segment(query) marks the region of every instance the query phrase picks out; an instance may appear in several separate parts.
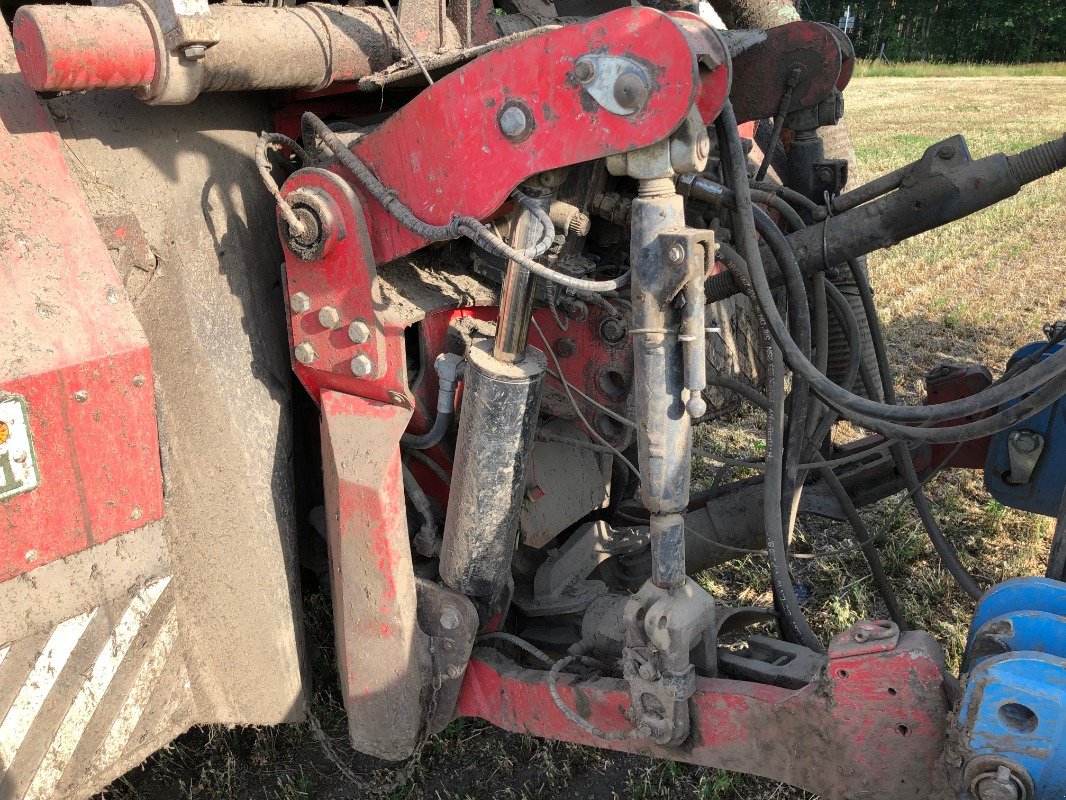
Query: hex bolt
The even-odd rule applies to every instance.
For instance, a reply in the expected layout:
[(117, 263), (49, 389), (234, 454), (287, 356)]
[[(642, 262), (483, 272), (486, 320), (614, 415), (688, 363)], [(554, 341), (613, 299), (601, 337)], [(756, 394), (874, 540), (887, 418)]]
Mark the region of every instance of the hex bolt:
[(293, 312), (299, 314), (305, 313), (311, 309), (311, 299), (306, 293), (299, 291), (292, 295), (290, 299), (290, 306)]
[(356, 344), (364, 344), (369, 340), (371, 331), (367, 323), (361, 319), (357, 319), (348, 326), (348, 335), (350, 340)]
[(502, 111), (499, 118), (498, 123), (501, 132), (508, 138), (516, 138), (521, 136), (527, 131), (529, 124), (529, 120), (526, 112), (519, 106), (512, 105)]
[(614, 100), (623, 108), (629, 110), (636, 110), (642, 107), (648, 98), (648, 90), (644, 82), (638, 75), (630, 72), (618, 75), (613, 88)]
[(453, 664), (446, 669), (446, 674), (449, 679), (457, 679), (462, 676), (463, 672), (463, 667), (457, 664)]
[(559, 338), (555, 344), (555, 348), (557, 355), (561, 358), (569, 358), (576, 354), (577, 350), (577, 346), (573, 338)]
[(318, 319), (321, 325), (327, 329), (334, 330), (340, 327), (341, 321), (340, 315), (338, 311), (335, 307), (326, 305), (318, 312)]
[(595, 67), (590, 61), (580, 60), (574, 64), (574, 76), (582, 83), (588, 83), (592, 81), (595, 76)]
[(312, 343), (308, 341), (303, 341), (294, 348), (294, 355), (297, 361), (304, 365), (309, 365), (315, 361), (318, 355)]
[(353, 374), (358, 377), (367, 377), (373, 371), (374, 365), (370, 357), (364, 354), (360, 354), (351, 359), (351, 369)]
[(450, 605), (443, 608), (440, 615), (439, 622), (442, 628), (449, 631), (454, 630), (460, 625), (461, 619), (457, 609)]
[(203, 58), (206, 53), (206, 47), (203, 45), (191, 45), (184, 49), (183, 54), (186, 59), (195, 61)]
[(950, 145), (944, 145), (938, 149), (937, 156), (943, 160), (951, 160), (955, 155), (956, 151), (954, 146)]
[(80, 403), (84, 403), (88, 401), (89, 397), (88, 391), (84, 390), (78, 390), (73, 394), (73, 398), (75, 402)]
[(683, 263), (686, 254), (685, 249), (682, 245), (675, 243), (670, 246), (667, 253), (668, 260), (671, 264), (678, 265)]

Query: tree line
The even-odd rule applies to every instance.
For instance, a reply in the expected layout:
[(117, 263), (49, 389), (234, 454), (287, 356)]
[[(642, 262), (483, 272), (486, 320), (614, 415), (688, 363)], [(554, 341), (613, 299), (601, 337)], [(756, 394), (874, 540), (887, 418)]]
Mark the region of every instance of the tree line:
[[(850, 3), (854, 24), (850, 34), (860, 58), (884, 57), (894, 61), (985, 62), (1008, 63), (1066, 61), (1066, 0), (860, 0)], [(838, 23), (849, 3), (840, 0), (799, 0), (803, 18)]]

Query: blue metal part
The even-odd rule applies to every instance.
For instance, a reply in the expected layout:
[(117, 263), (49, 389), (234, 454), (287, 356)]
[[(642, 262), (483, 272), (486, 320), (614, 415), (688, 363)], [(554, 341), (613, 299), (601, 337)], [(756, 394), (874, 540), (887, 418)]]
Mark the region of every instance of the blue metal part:
[[(987, 490), (998, 501), (1010, 507), (1050, 516), (1057, 516), (1066, 486), (1066, 397), (1035, 415), (991, 437), (985, 468), (985, 482)], [(1021, 484), (1010, 483), (1011, 463), (1009, 447), (1010, 435), (1017, 431), (1028, 431), (1043, 437), (1044, 443), (1043, 451), (1029, 480)], [(1020, 349), (1010, 358), (1012, 363), (1028, 356), (1046, 346), (1047, 342), (1034, 342)], [(1058, 344), (1048, 349), (1043, 359), (1059, 350), (1065, 345)]]
[(959, 716), (960, 741), (968, 765), (980, 765), (975, 772), (988, 775), (986, 764), (1007, 764), (1020, 783), (1035, 792), (1029, 800), (1063, 800), (1066, 796), (1066, 584), (1044, 578), (1016, 578), (990, 589), (979, 603), (968, 646), (966, 686)]

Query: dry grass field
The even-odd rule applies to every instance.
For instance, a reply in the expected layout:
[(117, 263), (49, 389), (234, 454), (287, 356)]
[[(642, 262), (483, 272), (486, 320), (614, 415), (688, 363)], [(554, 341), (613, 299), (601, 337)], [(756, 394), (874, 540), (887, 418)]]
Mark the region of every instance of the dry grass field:
[[(938, 231), (933, 231), (870, 259), (871, 276), (886, 325), (902, 398), (917, 400), (925, 372), (939, 361), (985, 362), (996, 374), (1016, 347), (1041, 337), (1041, 323), (1066, 316), (1063, 256), (1066, 251), (1066, 174), (1059, 173), (995, 208)], [(446, 800), (465, 798), (699, 798), (703, 800), (764, 800), (807, 797), (787, 787), (730, 773), (669, 764), (504, 734), (478, 722), (460, 721), (430, 742), (411, 780), (389, 796)], [(918, 77), (856, 78), (847, 92), (848, 116), (863, 174), (871, 177), (918, 158), (929, 144), (959, 131), (966, 134), (973, 156), (1015, 151), (1062, 134), (1066, 126), (1066, 76)], [(113, 786), (106, 796), (126, 800), (137, 798), (359, 798), (371, 795), (342, 778), (305, 727), (283, 729), (194, 731)], [(956, 473), (936, 478), (929, 488), (938, 518), (970, 568), (984, 583), (1042, 571), (1051, 527), (1049, 520), (1011, 511), (988, 499), (977, 473)], [(956, 666), (973, 605), (940, 566), (911, 510), (891, 500), (864, 511), (913, 625), (933, 631)], [(809, 592), (807, 611), (825, 638), (858, 619), (880, 613), (861, 557), (796, 562), (796, 578)], [(337, 693), (329, 679), (332, 657), (328, 616), (322, 595), (309, 594), (312, 654), (319, 679), (313, 709), (344, 753), (344, 723)], [(703, 577), (722, 601), (768, 602), (769, 585), (763, 561), (753, 556)], [(758, 430), (759, 418), (750, 414), (712, 432), (716, 444), (750, 445)], [(816, 545), (843, 540), (843, 532), (832, 528), (802, 531)], [(351, 769), (374, 776), (381, 764), (352, 757)]]

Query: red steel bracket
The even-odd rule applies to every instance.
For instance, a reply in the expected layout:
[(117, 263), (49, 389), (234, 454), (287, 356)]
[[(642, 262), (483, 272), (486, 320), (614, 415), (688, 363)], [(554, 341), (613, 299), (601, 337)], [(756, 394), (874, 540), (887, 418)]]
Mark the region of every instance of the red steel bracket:
[(417, 622), (415, 578), (412, 565), (400, 463), (399, 440), (408, 423), (410, 410), (329, 391), (321, 396), (323, 473), (337, 652), (343, 692), (353, 746), (360, 751), (383, 758), (400, 759), (410, 755), (420, 731), (423, 712), (420, 701), (424, 678), (430, 671), (429, 645)]
[[(665, 139), (678, 127), (698, 96), (704, 117), (722, 106), (728, 89), (728, 61), (724, 44), (705, 22), (700, 33), (691, 19), (680, 23), (650, 8), (625, 8), (576, 24), (571, 24), (481, 56), (425, 90), (373, 132), (360, 139), (351, 149), (422, 219), (434, 225), (447, 224), (455, 214), (485, 219), (492, 217), (520, 182), (535, 174), (646, 146)], [(586, 55), (623, 57), (644, 65), (654, 81), (647, 102), (635, 113), (623, 117), (603, 109), (573, 73), (574, 61)], [(372, 198), (364, 197), (372, 246), (380, 264), (425, 246), (427, 241), (410, 232)], [(520, 104), (533, 118), (533, 129), (520, 141), (513, 141), (502, 134), (497, 117), (506, 106)]]
[[(604, 741), (567, 720), (550, 697), (545, 671), (522, 668), (494, 651), (479, 649), (468, 667), (457, 714), (482, 718), (506, 730), (759, 775), (786, 782), (830, 800), (896, 800), (924, 798), (939, 800), (950, 795), (941, 764), (950, 707), (945, 694), (943, 657), (933, 638), (924, 633), (904, 633), (894, 649), (830, 659), (828, 670), (819, 681), (796, 691), (735, 680), (699, 679), (692, 701), (694, 731), (685, 745), (669, 749), (637, 741)], [(626, 715), (631, 701), (625, 682), (612, 678), (583, 678), (564, 674), (558, 683), (562, 701), (602, 731), (626, 731), (632, 727)]]

